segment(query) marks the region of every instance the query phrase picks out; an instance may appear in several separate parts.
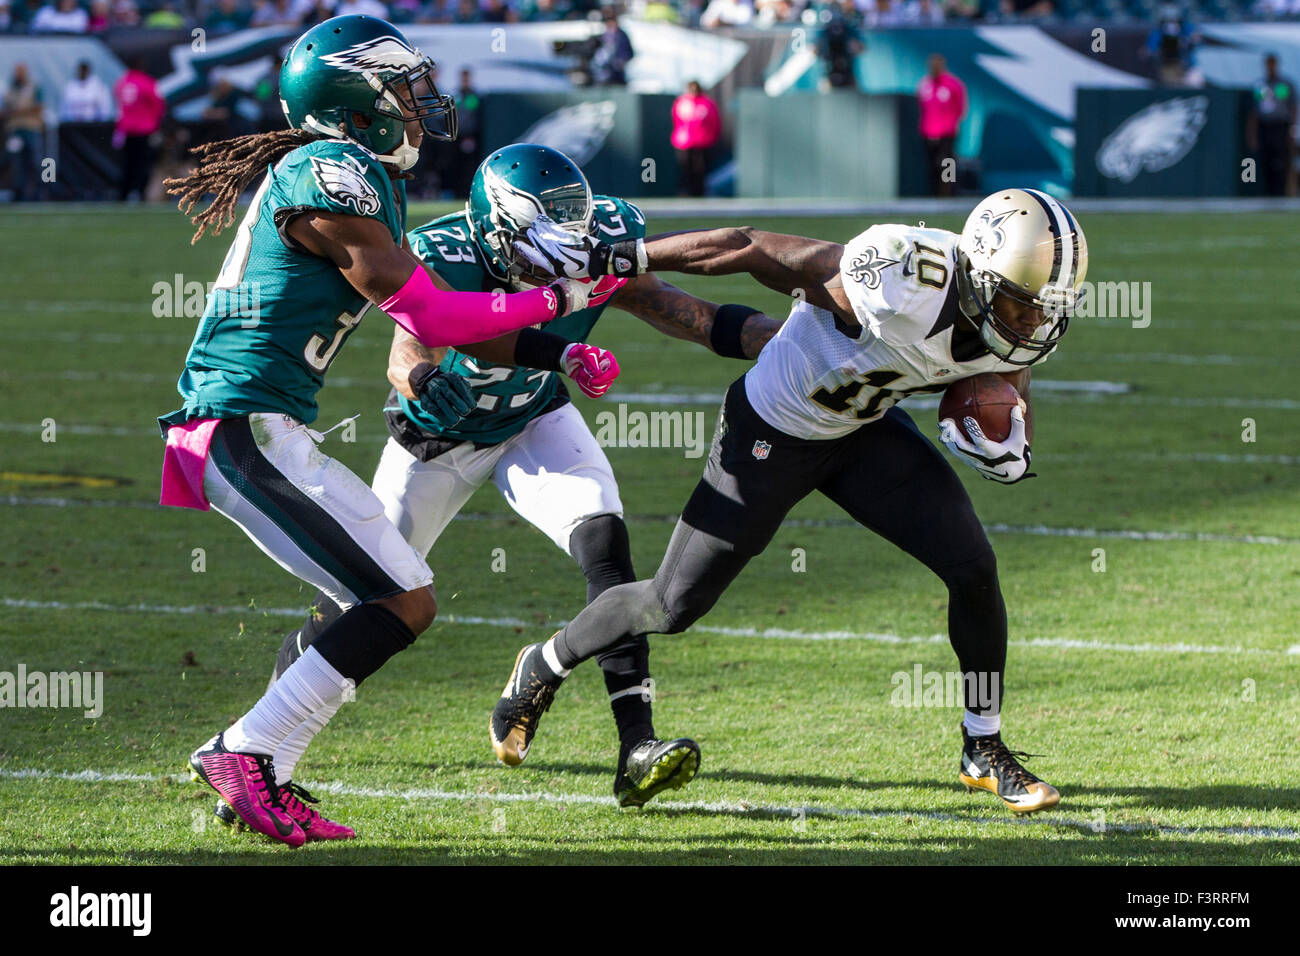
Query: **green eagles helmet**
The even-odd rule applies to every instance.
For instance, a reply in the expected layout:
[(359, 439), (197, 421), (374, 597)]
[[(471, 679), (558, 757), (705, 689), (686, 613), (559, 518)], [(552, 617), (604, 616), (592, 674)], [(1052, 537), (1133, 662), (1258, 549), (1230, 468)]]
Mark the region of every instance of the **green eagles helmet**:
[[(296, 40), (283, 61), (280, 80), (281, 105), (289, 125), (327, 138), (352, 140), (377, 154), (379, 160), (407, 170), (418, 160), (418, 148), (408, 142), (404, 120), (418, 118), (427, 134), (437, 140), (453, 140), (458, 130), (454, 99), (439, 93), (434, 81), (435, 64), (408, 43), (401, 33), (385, 20), (363, 15), (333, 17), (313, 27)], [(364, 129), (354, 121), (358, 114), (370, 120)]]
[(594, 209), (591, 189), (579, 166), (558, 150), (535, 144), (514, 144), (491, 153), (480, 166), (472, 179), (466, 211), (472, 235), (493, 271), (502, 277), (515, 279), (524, 268), (516, 259), (511, 243), (543, 214), (562, 227), (581, 235), (589, 234), (594, 226)]

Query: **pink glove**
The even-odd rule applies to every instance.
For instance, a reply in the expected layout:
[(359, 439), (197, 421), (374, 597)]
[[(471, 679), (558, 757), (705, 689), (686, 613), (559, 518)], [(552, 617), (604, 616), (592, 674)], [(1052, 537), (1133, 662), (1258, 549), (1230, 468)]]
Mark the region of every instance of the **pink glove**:
[(561, 364), (565, 374), (575, 382), (584, 395), (590, 398), (596, 398), (605, 394), (619, 374), (619, 366), (612, 352), (586, 343), (571, 343), (562, 353)]

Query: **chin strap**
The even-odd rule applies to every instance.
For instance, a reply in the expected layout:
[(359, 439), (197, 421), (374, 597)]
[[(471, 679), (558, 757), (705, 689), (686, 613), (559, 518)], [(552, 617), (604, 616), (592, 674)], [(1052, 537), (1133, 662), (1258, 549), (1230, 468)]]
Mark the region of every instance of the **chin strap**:
[[(394, 165), (401, 171), (410, 170), (419, 160), (419, 148), (411, 145), (404, 127), (401, 145), (397, 146), (391, 154), (381, 155), (375, 154), (379, 162)], [(328, 138), (354, 141), (340, 128), (323, 123), (314, 118), (311, 114), (307, 114), (303, 121), (304, 128)]]
[(393, 164), (401, 171), (407, 171), (417, 163), (419, 158), (419, 148), (411, 145), (405, 129), (404, 128), (402, 144), (396, 147), (391, 154), (376, 156), (380, 161)]

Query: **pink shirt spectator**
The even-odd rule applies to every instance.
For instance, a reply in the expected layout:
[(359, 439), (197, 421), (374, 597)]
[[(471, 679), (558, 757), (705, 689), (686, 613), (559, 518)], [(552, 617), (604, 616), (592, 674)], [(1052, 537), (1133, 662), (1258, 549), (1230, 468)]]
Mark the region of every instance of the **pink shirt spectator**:
[(720, 119), (717, 105), (704, 94), (694, 95), (687, 93), (678, 97), (674, 102), (672, 110), (673, 124), (671, 142), (673, 147), (681, 150), (713, 147), (720, 134)]
[(115, 83), (114, 96), (118, 104), (120, 113), (116, 132), (123, 136), (151, 135), (159, 128), (165, 109), (165, 101), (158, 95), (154, 79), (140, 70), (129, 70)]
[(966, 108), (966, 92), (963, 84), (952, 73), (944, 72), (937, 77), (928, 74), (922, 79), (917, 89), (920, 111), (919, 131), (924, 139), (938, 139), (956, 136), (962, 118)]

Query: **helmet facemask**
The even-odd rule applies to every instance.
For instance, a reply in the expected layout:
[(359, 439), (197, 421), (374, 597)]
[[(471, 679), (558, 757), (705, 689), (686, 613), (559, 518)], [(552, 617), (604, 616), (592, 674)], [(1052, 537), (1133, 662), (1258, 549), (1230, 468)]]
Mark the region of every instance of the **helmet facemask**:
[(388, 154), (377, 157), (382, 161), (392, 163), (404, 172), (415, 165), (419, 157), (419, 147), (411, 144), (406, 124), (412, 120), (419, 120), (425, 135), (436, 140), (448, 141), (456, 138), (458, 127), (457, 115), (453, 98), (439, 92), (433, 78), (435, 67), (430, 58), (424, 57), (420, 65), (385, 81), (371, 71), (364, 74), (366, 80), (378, 94), (374, 107), (375, 113), (402, 123), (402, 141)]
[[(1081, 293), (1073, 288), (1046, 285), (1036, 294), (1030, 293), (992, 271), (972, 268), (967, 258), (963, 255), (962, 268), (958, 270), (963, 311), (978, 324), (981, 340), (990, 352), (1008, 364), (1027, 367), (1046, 358), (1056, 347), (1067, 331), (1070, 318), (1077, 306)], [(1040, 311), (1043, 317), (1029, 334), (1016, 330), (997, 310), (997, 299), (999, 295), (1030, 310)]]
[(426, 135), (435, 140), (450, 141), (456, 138), (458, 130), (457, 115), (453, 96), (440, 93), (434, 80), (435, 65), (428, 57), (423, 57), (419, 66), (384, 81), (372, 71), (364, 74), (366, 80), (379, 94), (374, 107), (376, 113), (404, 122), (419, 119)]

